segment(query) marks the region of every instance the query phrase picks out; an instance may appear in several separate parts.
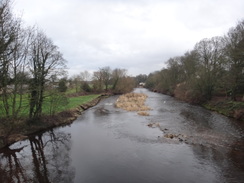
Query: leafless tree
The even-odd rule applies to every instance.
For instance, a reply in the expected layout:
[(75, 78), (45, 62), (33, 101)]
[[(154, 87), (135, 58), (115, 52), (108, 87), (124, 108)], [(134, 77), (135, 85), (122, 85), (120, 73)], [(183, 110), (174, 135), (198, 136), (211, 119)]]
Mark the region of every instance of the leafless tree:
[(86, 82), (90, 80), (91, 78), (90, 79), (91, 75), (87, 70), (84, 71), (79, 74), (79, 75), (82, 81)]
[[(10, 118), (10, 105), (8, 101), (9, 97), (10, 90), (8, 88), (11, 82), (11, 77), (10, 75), (11, 67), (12, 65), (15, 69), (17, 63), (16, 58), (14, 63), (12, 62), (13, 58), (17, 57), (16, 52), (17, 54), (18, 45), (17, 41), (18, 39), (18, 35), (20, 31), (20, 21), (14, 18), (11, 11), (10, 2), (9, 0), (3, 0), (5, 1), (1, 1), (0, 6), (0, 79), (0, 87), (1, 97), (3, 105), (3, 110), (5, 111), (5, 115)], [(12, 57), (15, 55), (16, 57)]]
[(99, 71), (95, 71), (93, 74), (93, 87), (95, 91), (101, 92), (103, 89), (103, 80), (102, 73)]
[(126, 76), (126, 72), (128, 72), (124, 69), (121, 69), (117, 68), (113, 70), (112, 73), (112, 89), (115, 90), (117, 86), (120, 79)]
[(52, 76), (54, 73), (57, 74), (61, 73), (65, 67), (65, 61), (62, 55), (59, 51), (57, 46), (53, 44), (52, 40), (45, 35), (42, 31), (36, 29), (34, 33), (29, 51), (29, 68), (32, 78), (30, 84), (30, 102), (29, 119), (41, 117), (42, 113), (42, 107), (44, 99), (45, 84), (50, 76)]
[(105, 90), (107, 93), (108, 89), (110, 82), (112, 74), (111, 73), (111, 69), (108, 65), (107, 67), (105, 67), (98, 69), (100, 70), (99, 72), (101, 73), (103, 84), (104, 82)]
[(232, 99), (236, 101), (236, 95), (239, 93), (244, 93), (244, 62), (243, 58), (244, 42), (244, 20), (243, 20), (238, 23), (236, 27), (230, 29), (227, 35), (224, 37), (225, 41), (225, 55), (227, 60), (226, 67), (227, 71), (228, 71), (226, 79), (227, 88), (228, 88)]
[(207, 100), (211, 99), (213, 91), (214, 91), (216, 84), (217, 79), (220, 75), (221, 67), (223, 67), (224, 56), (223, 51), (223, 42), (221, 37), (214, 37), (210, 39), (204, 39), (198, 43), (196, 44), (195, 49), (198, 55), (198, 60), (199, 64), (198, 71), (198, 78), (199, 76), (198, 86), (203, 95)]

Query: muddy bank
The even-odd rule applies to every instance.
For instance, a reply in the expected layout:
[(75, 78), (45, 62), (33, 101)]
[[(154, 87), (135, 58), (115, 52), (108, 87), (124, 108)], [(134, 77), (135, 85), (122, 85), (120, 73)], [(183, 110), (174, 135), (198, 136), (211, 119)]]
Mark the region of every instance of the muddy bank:
[(2, 148), (10, 145), (18, 141), (20, 141), (28, 138), (28, 136), (42, 131), (45, 131), (52, 128), (59, 126), (67, 125), (72, 123), (79, 116), (83, 113), (82, 112), (96, 105), (100, 102), (100, 100), (108, 96), (109, 95), (101, 95), (95, 99), (85, 104), (80, 105), (76, 108), (61, 112), (57, 114), (50, 116), (44, 116), (40, 119), (30, 123), (27, 122), (26, 119), (20, 119), (17, 121), (10, 121), (8, 120), (0, 125), (0, 148)]

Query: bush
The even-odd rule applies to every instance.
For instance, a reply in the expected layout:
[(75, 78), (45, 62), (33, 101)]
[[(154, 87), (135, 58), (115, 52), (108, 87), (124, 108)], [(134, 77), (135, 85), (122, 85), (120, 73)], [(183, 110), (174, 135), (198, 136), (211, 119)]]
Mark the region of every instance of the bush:
[(49, 107), (49, 114), (52, 115), (53, 115), (61, 108), (68, 105), (69, 101), (69, 100), (64, 94), (53, 91), (52, 93), (51, 91), (49, 98), (48, 97)]
[(86, 82), (84, 82), (81, 87), (82, 90), (86, 92), (91, 92), (92, 90), (88, 83)]
[(134, 89), (135, 85), (135, 82), (133, 78), (129, 77), (123, 77), (122, 79), (121, 77), (117, 84), (115, 88), (113, 90), (114, 93), (117, 94), (121, 94), (130, 92)]
[(201, 93), (197, 90), (192, 89), (192, 87), (191, 87), (185, 82), (178, 84), (175, 89), (174, 92), (174, 96), (179, 99), (193, 104), (200, 104), (204, 102), (204, 99)]
[(61, 79), (58, 84), (58, 91), (61, 92), (66, 92), (68, 87), (66, 85), (66, 79)]

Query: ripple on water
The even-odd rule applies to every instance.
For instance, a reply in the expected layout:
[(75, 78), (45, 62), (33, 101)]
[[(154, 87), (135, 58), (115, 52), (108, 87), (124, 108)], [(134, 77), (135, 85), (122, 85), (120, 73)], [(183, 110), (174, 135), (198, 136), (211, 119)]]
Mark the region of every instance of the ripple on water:
[[(185, 183), (194, 182), (203, 183), (208, 182), (212, 183), (219, 182), (240, 182), (244, 180), (244, 161), (243, 130), (229, 119), (208, 111), (200, 107), (193, 106), (175, 100), (171, 97), (151, 92), (143, 88), (134, 90), (148, 95), (147, 104), (152, 109), (149, 116), (140, 116), (133, 112), (129, 112), (113, 107), (118, 96), (113, 96), (103, 100), (96, 106), (88, 110), (73, 123), (69, 126), (58, 128), (30, 137), (28, 140), (14, 144), (6, 151), (0, 153), (0, 181), (11, 182), (17, 182), (18, 178), (27, 182), (72, 182), (76, 183), (83, 182), (89, 183), (102, 182), (164, 182)], [(181, 142), (175, 137), (172, 139), (164, 137), (165, 134), (183, 135), (185, 135), (186, 141)], [(156, 123), (160, 126), (152, 129), (147, 126), (150, 123)]]

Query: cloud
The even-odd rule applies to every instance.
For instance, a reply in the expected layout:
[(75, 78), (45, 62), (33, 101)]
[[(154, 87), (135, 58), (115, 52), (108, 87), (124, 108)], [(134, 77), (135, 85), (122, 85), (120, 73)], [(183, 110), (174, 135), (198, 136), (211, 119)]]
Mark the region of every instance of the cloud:
[(198, 0), (194, 1), (188, 0), (154, 0), (150, 1), (130, 0), (67, 0), (19, 0), (15, 2), (15, 10), (17, 13), (23, 11), (23, 19), (29, 25), (37, 24), (40, 28), (44, 30), (49, 37), (53, 39), (54, 43), (59, 46), (61, 51), (68, 62), (69, 74), (76, 74), (82, 71), (87, 70), (94, 71), (101, 67), (108, 66), (115, 68), (123, 68), (128, 69), (130, 75), (142, 74), (146, 74), (162, 68), (165, 62), (171, 57), (181, 55), (186, 51), (192, 49), (195, 43), (206, 37), (220, 36), (227, 32), (230, 27), (235, 25), (237, 21), (243, 18), (242, 15), (244, 4), (243, 0), (234, 0), (230, 1), (224, 0), (206, 0), (202, 1)]

